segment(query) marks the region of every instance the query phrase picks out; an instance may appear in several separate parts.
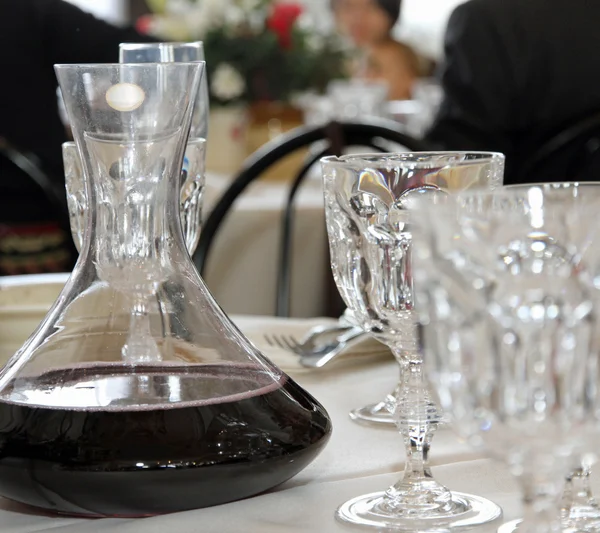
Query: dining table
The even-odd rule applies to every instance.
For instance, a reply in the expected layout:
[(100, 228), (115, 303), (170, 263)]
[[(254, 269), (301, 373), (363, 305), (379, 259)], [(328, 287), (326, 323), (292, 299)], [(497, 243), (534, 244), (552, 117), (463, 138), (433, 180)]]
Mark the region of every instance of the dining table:
[[(356, 527), (338, 521), (335, 516), (335, 508), (353, 497), (385, 489), (401, 479), (405, 457), (404, 443), (396, 428), (389, 425), (362, 425), (350, 419), (349, 412), (357, 407), (380, 401), (394, 386), (398, 378), (398, 365), (389, 350), (372, 338), (320, 369), (302, 367), (296, 354), (269, 341), (276, 336), (290, 336), (299, 339), (316, 326), (337, 323), (336, 319), (319, 316), (287, 318), (264, 315), (231, 313), (226, 316), (258, 349), (263, 355), (311, 394), (323, 405), (331, 417), (333, 429), (329, 442), (319, 456), (295, 477), (264, 493), (250, 498), (212, 507), (140, 519), (114, 518), (85, 518), (59, 515), (0, 498), (0, 533), (161, 533), (173, 531), (179, 533), (320, 533), (357, 531)], [(434, 477), (452, 490), (475, 494), (492, 500), (503, 508), (503, 516), (492, 523), (477, 527), (474, 531), (491, 532), (504, 522), (519, 518), (521, 513), (520, 492), (518, 484), (505, 465), (472, 448), (455, 434), (449, 424), (441, 424), (435, 433), (429, 456)], [(36, 328), (59, 295), (70, 274), (49, 274), (0, 277), (0, 365), (4, 363)], [(600, 494), (600, 477), (592, 473), (592, 488)]]
[[(353, 531), (354, 527), (337, 521), (334, 515), (336, 507), (354, 496), (384, 489), (401, 478), (405, 453), (402, 439), (394, 426), (362, 426), (349, 418), (350, 409), (380, 400), (394, 385), (398, 375), (398, 367), (390, 352), (370, 339), (370, 346), (341, 357), (321, 369), (309, 369), (300, 365), (296, 353), (268, 344), (267, 337), (286, 334), (299, 338), (316, 325), (331, 323), (334, 319), (321, 317), (295, 318), (233, 314), (229, 318), (267, 358), (321, 402), (332, 418), (333, 430), (329, 443), (315, 461), (293, 478), (266, 493), (247, 499), (213, 507), (141, 519), (107, 518), (88, 519), (57, 515), (0, 498), (0, 533), (88, 533), (95, 532), (118, 533), (163, 533), (169, 531), (181, 533), (285, 533), (321, 533)], [(520, 512), (519, 488), (505, 466), (486, 457), (459, 439), (448, 426), (441, 426), (436, 432), (430, 454), (430, 461), (435, 477), (453, 490), (472, 493), (492, 499), (504, 509), (504, 520), (518, 519)], [(66, 281), (68, 274), (0, 278), (0, 357), (6, 359), (18, 344), (23, 342), (43, 317)], [(477, 528), (477, 531), (494, 531), (502, 520)], [(600, 486), (593, 475), (593, 483), (597, 490)]]
[[(333, 515), (336, 507), (351, 497), (385, 488), (398, 480), (402, 474), (404, 455), (402, 439), (394, 428), (362, 426), (349, 419), (348, 412), (358, 405), (377, 400), (393, 386), (396, 373), (395, 363), (392, 359), (371, 361), (366, 358), (318, 371), (289, 372), (293, 378), (323, 404), (332, 418), (333, 432), (329, 443), (315, 461), (295, 477), (269, 492), (244, 500), (213, 507), (141, 519), (100, 518), (87, 519), (58, 516), (0, 498), (0, 533), (90, 533), (95, 532), (118, 533), (164, 533), (170, 531), (181, 533), (309, 533), (350, 532), (357, 529), (337, 521)], [(456, 490), (473, 493), (490, 498), (504, 508), (504, 519), (519, 518), (519, 492), (516, 484), (503, 465), (483, 457), (458, 439), (448, 427), (438, 430), (433, 442), (431, 461), (436, 478)], [(478, 531), (494, 531), (499, 523), (480, 527)], [(236, 317), (242, 324), (245, 317)]]

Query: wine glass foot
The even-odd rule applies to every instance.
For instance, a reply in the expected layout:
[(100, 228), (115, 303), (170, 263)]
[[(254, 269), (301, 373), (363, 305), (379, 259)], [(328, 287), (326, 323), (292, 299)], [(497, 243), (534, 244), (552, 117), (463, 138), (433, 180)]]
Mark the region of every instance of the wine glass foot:
[(395, 421), (392, 410), (393, 406), (387, 399), (378, 403), (369, 405), (352, 410), (349, 415), (352, 420), (358, 423), (370, 425), (385, 425), (391, 427), (395, 427)]
[(597, 533), (600, 529), (600, 519), (596, 516), (592, 516), (588, 517), (583, 517), (575, 519), (563, 519), (561, 522), (563, 533), (575, 533), (582, 532)]
[[(393, 427), (396, 423), (394, 416), (391, 410), (390, 403), (386, 400), (385, 400), (376, 404), (371, 404), (350, 411), (349, 415), (352, 420), (360, 424)], [(448, 415), (443, 414), (438, 426), (439, 429), (444, 429), (449, 425), (450, 421)]]
[[(600, 520), (584, 520), (580, 521), (574, 520), (562, 520), (562, 533), (595, 533), (600, 531)], [(516, 519), (503, 524), (497, 529), (497, 533), (518, 533), (522, 519)]]
[(380, 491), (351, 499), (340, 506), (336, 512), (336, 518), (341, 521), (361, 526), (381, 529), (403, 531), (446, 531), (450, 529), (467, 528), (491, 522), (499, 518), (502, 514), (501, 508), (491, 501), (481, 497), (452, 491), (452, 501), (440, 509), (432, 509), (428, 507), (407, 506), (403, 508), (398, 506), (395, 501), (388, 496), (386, 491)]
[(522, 519), (516, 519), (505, 523), (498, 527), (497, 532), (498, 533), (514, 533), (519, 530), (518, 529), (519, 524), (522, 522)]

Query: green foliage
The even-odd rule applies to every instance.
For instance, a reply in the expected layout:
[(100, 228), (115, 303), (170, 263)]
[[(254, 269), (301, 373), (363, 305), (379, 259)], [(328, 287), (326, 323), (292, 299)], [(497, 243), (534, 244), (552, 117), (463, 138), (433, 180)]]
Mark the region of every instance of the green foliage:
[[(284, 48), (280, 43), (277, 35), (265, 26), (260, 32), (243, 31), (231, 32), (226, 28), (218, 28), (209, 30), (204, 38), (209, 86), (211, 90), (211, 102), (222, 105), (238, 102), (271, 101), (288, 101), (297, 94), (308, 91), (323, 92), (331, 80), (345, 77), (346, 54), (334, 36), (313, 35), (305, 30), (294, 28), (291, 35), (291, 46)], [(222, 100), (212, 86), (211, 82), (217, 69), (224, 63), (236, 69), (245, 81), (245, 89), (241, 95), (233, 99)]]
[(288, 101), (303, 91), (322, 92), (330, 81), (344, 76), (347, 56), (335, 35), (324, 34), (296, 0), (146, 0), (154, 13), (145, 17), (142, 24), (150, 34), (165, 40), (203, 40), (207, 64), (207, 71), (212, 103), (224, 105), (240, 102), (271, 101)]

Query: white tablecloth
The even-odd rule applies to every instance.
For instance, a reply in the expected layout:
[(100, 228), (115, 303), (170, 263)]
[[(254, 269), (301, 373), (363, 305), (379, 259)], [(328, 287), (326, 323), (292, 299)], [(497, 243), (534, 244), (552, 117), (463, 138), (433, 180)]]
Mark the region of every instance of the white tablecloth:
[[(110, 519), (87, 520), (52, 516), (0, 499), (0, 533), (31, 533), (35, 532), (72, 533), (104, 532), (111, 533), (163, 533), (167, 531), (182, 533), (271, 533), (293, 532), (322, 533), (352, 531), (347, 525), (336, 522), (333, 515), (335, 507), (353, 496), (385, 488), (399, 478), (403, 467), (404, 453), (402, 442), (395, 429), (359, 426), (348, 418), (348, 411), (354, 407), (378, 400), (393, 387), (397, 369), (393, 360), (378, 358), (375, 363), (366, 358), (363, 363), (341, 364), (330, 370), (292, 374), (295, 379), (324, 404), (333, 420), (334, 430), (329, 444), (315, 462), (294, 478), (271, 492), (257, 497), (216, 507), (140, 520)], [(458, 441), (449, 429), (441, 429), (434, 439), (431, 460), (437, 478), (454, 489), (478, 494), (492, 499), (505, 509), (505, 520), (519, 517), (518, 491), (514, 481), (503, 466), (483, 458)], [(235, 320), (243, 331), (248, 319), (236, 316)], [(497, 523), (480, 531), (494, 531)], [(265, 325), (269, 326), (269, 319), (265, 317)]]
[[(277, 268), (282, 211), (290, 186), (288, 181), (260, 181), (250, 185), (237, 202), (217, 233), (209, 258), (205, 279), (212, 293), (223, 308), (229, 313), (261, 315), (273, 315), (275, 311)], [(303, 317), (320, 316), (326, 311), (326, 274), (329, 268), (321, 181), (318, 176), (307, 180), (296, 199), (295, 224), (293, 239), (291, 316)], [(207, 179), (207, 192), (205, 202), (207, 214), (231, 180), (222, 176), (208, 174)]]

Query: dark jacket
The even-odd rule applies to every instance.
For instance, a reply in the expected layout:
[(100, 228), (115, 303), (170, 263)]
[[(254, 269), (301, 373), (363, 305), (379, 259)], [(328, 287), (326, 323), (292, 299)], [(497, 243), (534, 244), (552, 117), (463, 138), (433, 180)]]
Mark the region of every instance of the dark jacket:
[(569, 126), (600, 111), (600, 32), (597, 27), (600, 20), (600, 3), (596, 0), (471, 0), (455, 9), (449, 21), (445, 46), (446, 58), (440, 74), (445, 98), (436, 121), (427, 136), (428, 140), (445, 149), (502, 151), (507, 155), (505, 184), (520, 181), (547, 181), (568, 180), (572, 167), (565, 159), (577, 157), (582, 147), (559, 154), (552, 164), (543, 166), (525, 177), (519, 173), (531, 156), (548, 140)]
[[(23, 151), (31, 152), (39, 158), (42, 168), (64, 188), (61, 144), (68, 139), (59, 115), (56, 93), (57, 83), (53, 67), (54, 63), (95, 63), (118, 62), (118, 46), (120, 42), (148, 41), (131, 28), (121, 29), (104, 22), (61, 0), (0, 0), (0, 90), (0, 136)], [(46, 212), (46, 203), (37, 188), (11, 164), (0, 156), (0, 221), (42, 220), (52, 215)]]

